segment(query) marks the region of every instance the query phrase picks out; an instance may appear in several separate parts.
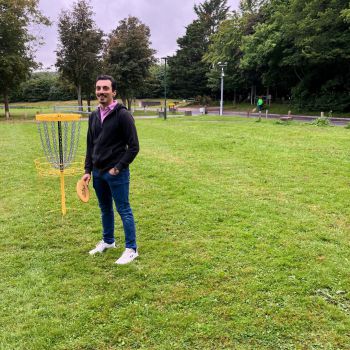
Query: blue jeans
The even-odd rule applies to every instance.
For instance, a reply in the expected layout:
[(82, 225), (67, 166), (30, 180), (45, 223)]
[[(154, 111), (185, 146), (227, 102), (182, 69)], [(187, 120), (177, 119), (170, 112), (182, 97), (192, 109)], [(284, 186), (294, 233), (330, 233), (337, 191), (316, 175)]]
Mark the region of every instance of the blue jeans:
[(137, 249), (135, 224), (133, 214), (129, 202), (129, 192), (130, 174), (129, 169), (122, 169), (118, 175), (111, 175), (106, 171), (101, 173), (99, 170), (93, 169), (93, 184), (98, 200), (101, 213), (103, 232), (103, 238), (104, 242), (110, 244), (115, 241), (114, 234), (114, 220), (113, 199), (117, 210), (121, 218), (123, 225), (125, 237), (125, 244), (126, 248)]

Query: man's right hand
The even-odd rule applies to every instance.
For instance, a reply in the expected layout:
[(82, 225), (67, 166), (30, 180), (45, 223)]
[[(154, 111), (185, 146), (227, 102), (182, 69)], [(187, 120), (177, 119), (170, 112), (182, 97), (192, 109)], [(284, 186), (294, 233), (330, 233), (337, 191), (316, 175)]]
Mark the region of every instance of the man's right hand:
[(88, 186), (91, 179), (91, 175), (89, 174), (84, 174), (82, 177), (82, 181), (83, 179), (84, 183), (85, 181)]

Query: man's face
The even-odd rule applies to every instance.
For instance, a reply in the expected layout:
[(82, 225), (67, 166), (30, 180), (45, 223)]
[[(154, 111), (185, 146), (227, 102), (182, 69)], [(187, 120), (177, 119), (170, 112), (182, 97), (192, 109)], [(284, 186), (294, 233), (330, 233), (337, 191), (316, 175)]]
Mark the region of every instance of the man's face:
[(96, 96), (100, 104), (104, 106), (107, 106), (113, 102), (113, 98), (115, 97), (116, 93), (115, 91), (112, 91), (112, 84), (110, 80), (98, 80), (96, 83)]

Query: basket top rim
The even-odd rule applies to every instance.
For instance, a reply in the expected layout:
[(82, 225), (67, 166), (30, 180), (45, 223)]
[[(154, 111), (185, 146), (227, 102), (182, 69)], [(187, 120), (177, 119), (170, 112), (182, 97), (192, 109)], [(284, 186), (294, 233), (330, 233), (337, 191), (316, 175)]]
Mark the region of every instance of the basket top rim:
[(36, 120), (39, 121), (46, 121), (50, 122), (55, 121), (79, 121), (81, 117), (80, 114), (76, 114), (56, 113), (50, 113), (48, 114), (40, 114), (36, 115)]

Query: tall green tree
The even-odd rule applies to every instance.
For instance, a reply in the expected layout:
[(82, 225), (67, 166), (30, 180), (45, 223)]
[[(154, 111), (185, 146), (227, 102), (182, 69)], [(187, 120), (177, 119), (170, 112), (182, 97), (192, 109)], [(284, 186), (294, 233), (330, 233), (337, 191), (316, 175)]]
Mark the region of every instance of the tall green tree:
[(118, 26), (109, 36), (105, 49), (104, 56), (105, 70), (113, 76), (117, 83), (117, 92), (126, 105), (126, 101), (130, 110), (132, 98), (140, 94), (145, 80), (149, 75), (149, 69), (155, 61), (154, 55), (156, 51), (151, 48), (150, 35), (150, 28), (144, 24), (136, 17), (130, 16), (120, 21)]
[(87, 0), (79, 0), (73, 4), (72, 10), (62, 11), (59, 18), (58, 26), (59, 38), (60, 42), (56, 52), (57, 56), (56, 65), (62, 77), (73, 84), (76, 88), (78, 100), (78, 105), (82, 107), (82, 97), (85, 96), (89, 100), (94, 91), (94, 84), (96, 77), (101, 67), (101, 54), (103, 46), (103, 32), (97, 28), (93, 19), (93, 13), (92, 8)]
[[(141, 89), (136, 97), (141, 98), (158, 98), (164, 94), (164, 81), (165, 69), (164, 64), (160, 63), (154, 63), (150, 68), (149, 72), (149, 76), (145, 79)], [(167, 86), (168, 89), (168, 83)]]
[(36, 24), (50, 25), (49, 21), (38, 9), (39, 0), (0, 0), (0, 93), (3, 97), (6, 118), (10, 118), (9, 105), (9, 96), (10, 92), (16, 90), (19, 86), (29, 75), (30, 71), (38, 66), (34, 59), (34, 51), (32, 43), (37, 39), (29, 33), (29, 25)]
[(217, 32), (212, 37), (211, 43), (207, 51), (203, 57), (203, 61), (208, 63), (212, 66), (210, 70), (207, 74), (208, 80), (208, 86), (214, 94), (220, 92), (220, 78), (221, 70), (217, 63), (221, 62), (227, 62), (227, 67), (225, 71), (225, 87), (224, 91), (226, 96), (233, 96), (233, 101), (238, 103), (238, 93), (242, 91), (246, 80), (239, 66), (242, 53), (240, 47), (242, 43), (243, 32), (242, 29), (242, 18), (235, 11), (230, 18), (222, 22), (221, 23)]
[(204, 62), (211, 63), (211, 69), (208, 74), (208, 86), (214, 91), (218, 92), (220, 88), (220, 69), (217, 64), (219, 62), (227, 62), (227, 66), (225, 74), (225, 90), (226, 96), (232, 96), (234, 102), (246, 99), (249, 94), (251, 103), (253, 103), (257, 88), (261, 80), (259, 71), (256, 66), (244, 68), (242, 65), (243, 54), (242, 49), (242, 44), (247, 36), (254, 33), (254, 27), (263, 19), (261, 8), (263, 4), (264, 0), (242, 0), (239, 7), (239, 11), (234, 11), (230, 17), (225, 21), (221, 22), (218, 30), (211, 38), (211, 43), (203, 58)]
[(229, 10), (229, 6), (227, 6), (227, 0), (207, 0), (202, 3), (198, 5), (194, 5), (194, 9), (199, 21), (203, 26), (204, 31), (205, 29), (204, 38), (208, 45), (209, 44), (210, 38), (217, 30), (219, 25), (226, 17)]
[(257, 14), (261, 6), (267, 2), (269, 1), (267, 0), (241, 0), (239, 4), (239, 8), (241, 12), (241, 13), (245, 14), (247, 13), (252, 14)]
[(185, 35), (177, 40), (179, 48), (174, 56), (169, 58), (169, 70), (170, 92), (173, 97), (191, 97), (199, 95), (207, 95), (210, 91), (207, 86), (208, 82), (207, 74), (210, 69), (210, 64), (202, 60), (204, 55), (208, 49), (212, 35), (217, 31), (219, 23), (226, 18), (228, 11), (227, 0), (205, 0), (202, 4), (194, 6), (194, 10), (197, 16), (195, 20), (187, 26)]
[(269, 12), (271, 6), (271, 2), (264, 1), (242, 1), (241, 5), (243, 30), (242, 31), (243, 35), (240, 48), (242, 55), (239, 66), (244, 75), (251, 86), (251, 101), (253, 104), (257, 93), (257, 86), (260, 94), (266, 91), (266, 95), (270, 93), (270, 89), (280, 84), (274, 80), (278, 76), (273, 77), (269, 74), (266, 68), (267, 62), (271, 63), (275, 58), (277, 63), (279, 57), (276, 42), (281, 34), (279, 30), (276, 30), (276, 26), (269, 23)]
[(202, 59), (207, 47), (206, 41), (204, 39), (204, 32), (202, 24), (197, 19), (187, 27), (185, 36), (181, 37), (177, 41), (179, 49), (174, 56), (170, 57), (168, 61), (169, 63), (169, 88), (171, 96), (176, 97), (193, 97), (199, 95), (205, 95), (209, 93), (207, 85), (207, 79), (206, 75), (211, 65), (202, 62)]

